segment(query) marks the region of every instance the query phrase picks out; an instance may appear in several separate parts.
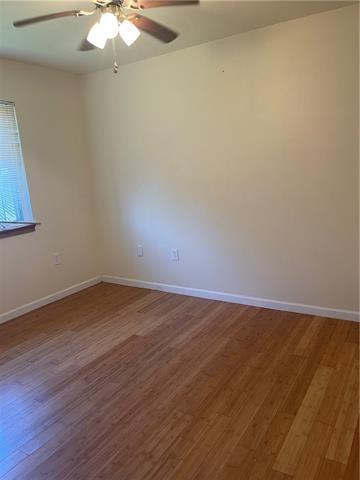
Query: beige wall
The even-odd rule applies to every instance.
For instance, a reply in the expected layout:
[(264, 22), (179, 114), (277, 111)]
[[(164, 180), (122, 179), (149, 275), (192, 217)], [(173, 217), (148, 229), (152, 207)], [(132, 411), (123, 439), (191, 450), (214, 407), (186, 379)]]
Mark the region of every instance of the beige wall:
[[(298, 303), (350, 310), (358, 310), (358, 91), (357, 7), (347, 7), (216, 41), (123, 67), (117, 77), (109, 70), (85, 76), (83, 81), (96, 187), (98, 223), (102, 233), (102, 271), (107, 274)], [(179, 247), (180, 263), (170, 262), (170, 247)], [(136, 244), (144, 245), (144, 258), (136, 258)]]
[[(117, 77), (109, 70), (81, 77), (49, 69), (8, 61), (0, 60), (0, 99), (15, 100), (34, 215), (42, 224), (36, 233), (0, 240), (0, 314), (103, 273), (123, 277), (346, 310), (358, 310), (358, 95), (357, 8), (348, 7), (235, 36), (122, 67)], [(170, 247), (179, 247), (180, 263), (170, 261)], [(63, 264), (54, 267), (52, 253), (61, 252)], [(143, 244), (145, 257), (136, 257), (136, 244)], [(80, 97), (85, 96), (85, 118)], [(94, 191), (97, 211), (94, 217)], [(88, 132), (83, 128), (86, 117)]]
[[(15, 101), (34, 216), (42, 224), (35, 233), (0, 240), (0, 314), (88, 279), (99, 273), (96, 257), (95, 230), (92, 202), (90, 172), (86, 150), (79, 78), (74, 75), (14, 62), (0, 60), (0, 99)], [(52, 255), (55, 251), (63, 255), (62, 265), (54, 267)]]

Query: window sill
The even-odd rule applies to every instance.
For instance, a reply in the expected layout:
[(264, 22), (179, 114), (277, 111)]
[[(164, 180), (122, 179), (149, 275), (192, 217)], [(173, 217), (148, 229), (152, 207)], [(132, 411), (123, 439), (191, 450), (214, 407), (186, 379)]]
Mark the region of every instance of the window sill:
[(6, 238), (11, 236), (15, 236), (24, 234), (34, 232), (36, 228), (37, 223), (23, 223), (5, 224), (0, 222), (0, 239), (2, 238)]

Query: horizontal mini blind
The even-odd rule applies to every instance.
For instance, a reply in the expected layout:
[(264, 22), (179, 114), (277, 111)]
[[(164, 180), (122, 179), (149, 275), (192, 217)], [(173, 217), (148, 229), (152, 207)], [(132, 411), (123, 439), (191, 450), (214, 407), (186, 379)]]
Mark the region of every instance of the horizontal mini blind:
[(21, 145), (14, 103), (0, 100), (0, 221), (7, 221), (11, 222), (20, 221), (32, 221), (32, 213), (26, 177), (22, 155)]

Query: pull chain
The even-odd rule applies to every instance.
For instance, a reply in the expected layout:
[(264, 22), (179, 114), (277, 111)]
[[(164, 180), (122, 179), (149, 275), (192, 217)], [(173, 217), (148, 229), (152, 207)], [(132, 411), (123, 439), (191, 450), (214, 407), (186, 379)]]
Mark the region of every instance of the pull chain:
[(116, 52), (115, 39), (112, 39), (112, 43), (113, 59), (113, 73), (116, 74), (118, 73), (118, 65), (116, 56)]

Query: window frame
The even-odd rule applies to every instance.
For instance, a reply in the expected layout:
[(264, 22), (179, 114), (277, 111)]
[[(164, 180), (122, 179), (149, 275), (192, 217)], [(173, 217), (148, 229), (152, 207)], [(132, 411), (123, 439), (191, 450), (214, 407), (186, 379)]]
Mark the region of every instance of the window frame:
[(35, 231), (36, 227), (36, 226), (40, 224), (36, 222), (20, 224), (5, 226), (4, 227), (5, 224), (0, 222), (1, 226), (0, 231), (0, 239), (3, 238), (8, 237), (15, 236), (28, 233)]
[(19, 163), (18, 167), (19, 187), (19, 195), (21, 203), (22, 215), (23, 219), (15, 219), (14, 221), (4, 220), (0, 220), (0, 238), (18, 235), (35, 231), (36, 225), (40, 224), (34, 221), (33, 212), (31, 201), (30, 191), (24, 159), (20, 132), (16, 109), (15, 102), (10, 100), (4, 100), (0, 99), (0, 104), (5, 105), (10, 105), (13, 107), (14, 121), (16, 128), (18, 139), (19, 157), (18, 161)]

